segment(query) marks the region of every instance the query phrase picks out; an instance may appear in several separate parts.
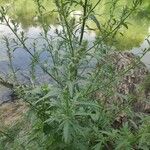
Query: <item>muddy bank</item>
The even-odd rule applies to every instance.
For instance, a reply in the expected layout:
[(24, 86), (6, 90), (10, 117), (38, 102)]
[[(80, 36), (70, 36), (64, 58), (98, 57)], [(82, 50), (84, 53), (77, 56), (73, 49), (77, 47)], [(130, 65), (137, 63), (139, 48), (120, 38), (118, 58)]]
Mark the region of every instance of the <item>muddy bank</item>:
[[(150, 76), (149, 71), (145, 64), (138, 59), (140, 58), (136, 56), (132, 53), (128, 52), (114, 52), (110, 54), (108, 54), (109, 61), (107, 62), (112, 63), (115, 65), (115, 74), (118, 74), (119, 79), (118, 77), (117, 84), (116, 84), (113, 86), (112, 87), (113, 92), (112, 96), (108, 97), (107, 96), (105, 100), (105, 94), (106, 96), (107, 92), (102, 93), (101, 91), (97, 91), (96, 93), (96, 97), (99, 99), (104, 99), (108, 105), (108, 106), (116, 103), (117, 104), (121, 105), (120, 106), (124, 105), (124, 104), (129, 97), (132, 102), (133, 110), (137, 112), (150, 113), (150, 104), (148, 103), (150, 96)], [(119, 72), (121, 75), (123, 72), (123, 75), (119, 76)]]
[(28, 108), (25, 103), (18, 101), (14, 101), (16, 102), (12, 102), (6, 103), (0, 106), (0, 125), (5, 126), (5, 127), (10, 125), (11, 127), (13, 123), (14, 124), (19, 120), (21, 119), (23, 115), (27, 110)]

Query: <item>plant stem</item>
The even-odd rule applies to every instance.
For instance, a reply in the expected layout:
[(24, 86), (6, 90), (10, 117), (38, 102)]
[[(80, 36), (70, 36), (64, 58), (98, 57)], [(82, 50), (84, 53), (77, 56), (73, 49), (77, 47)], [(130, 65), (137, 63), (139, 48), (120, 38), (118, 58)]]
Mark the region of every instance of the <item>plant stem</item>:
[(79, 44), (80, 46), (82, 43), (84, 34), (86, 19), (87, 21), (87, 9), (88, 5), (87, 7), (88, 1), (89, 0), (85, 0), (85, 2), (83, 6), (83, 21), (81, 29), (81, 34)]

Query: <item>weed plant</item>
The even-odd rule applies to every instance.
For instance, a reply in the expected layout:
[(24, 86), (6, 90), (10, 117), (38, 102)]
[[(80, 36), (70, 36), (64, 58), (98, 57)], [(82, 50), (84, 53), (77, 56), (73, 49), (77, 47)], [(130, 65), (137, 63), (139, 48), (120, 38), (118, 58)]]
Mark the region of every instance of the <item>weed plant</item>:
[[(43, 15), (46, 10), (43, 5), (41, 0), (34, 0), (38, 10), (38, 19), (40, 20), (42, 29), (39, 39), (42, 39), (42, 47), (38, 48), (38, 43), (34, 42), (30, 48), (26, 42), (30, 40), (24, 33), (19, 31), (16, 23), (12, 21), (7, 17), (7, 11), (3, 6), (1, 9), (1, 21), (6, 24), (16, 37), (13, 40), (16, 46), (14, 49), (21, 48), (30, 54), (32, 61), (31, 70), (32, 79), (36, 80), (35, 70), (37, 65), (42, 69), (44, 74), (46, 74), (50, 77), (51, 81), (41, 85), (28, 86), (24, 86), (16, 84), (16, 92), (19, 97), (29, 104), (30, 109), (28, 113), (27, 123), (30, 123), (31, 129), (25, 133), (21, 133), (15, 136), (16, 138), (8, 142), (9, 136), (2, 132), (0, 149), (24, 150), (102, 150), (109, 150), (113, 149), (118, 150), (126, 150), (137, 149), (148, 150), (150, 147), (150, 117), (145, 114), (141, 114), (133, 111), (132, 106), (132, 98), (128, 96), (126, 97), (118, 94), (116, 87), (125, 74), (139, 64), (140, 59), (123, 71), (116, 72), (116, 66), (111, 55), (114, 51), (113, 45), (117, 34), (121, 34), (122, 28), (128, 28), (127, 18), (139, 8), (142, 3), (142, 0), (132, 0), (129, 5), (120, 4), (118, 0), (112, 0), (104, 4), (102, 0), (98, 0), (94, 5), (91, 0), (53, 0), (56, 7), (55, 11), (58, 15), (58, 21), (62, 28), (62, 31), (55, 29), (55, 37), (47, 32), (52, 28), (43, 20)], [(84, 36), (87, 31), (87, 24), (89, 20), (94, 22), (96, 27), (100, 34), (96, 37), (94, 41), (87, 41)], [(96, 7), (104, 5), (110, 8), (106, 21), (98, 22), (97, 17), (105, 18), (105, 14), (98, 14), (94, 11)], [(74, 12), (76, 7), (82, 10), (79, 21), (69, 15)], [(46, 52), (50, 57), (45, 61), (40, 60), (40, 54)], [(15, 73), (13, 67), (11, 66), (14, 75)]]

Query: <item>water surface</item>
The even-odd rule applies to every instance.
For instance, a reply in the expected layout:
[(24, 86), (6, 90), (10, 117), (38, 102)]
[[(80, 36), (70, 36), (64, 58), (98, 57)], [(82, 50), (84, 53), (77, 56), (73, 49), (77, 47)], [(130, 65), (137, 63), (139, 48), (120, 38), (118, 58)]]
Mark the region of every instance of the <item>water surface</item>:
[[(130, 50), (135, 54), (140, 56), (144, 48), (149, 48), (150, 46), (146, 40), (145, 39), (150, 33), (150, 12), (148, 8), (150, 4), (149, 0), (145, 0), (141, 10), (138, 16), (133, 16), (129, 18), (130, 26), (129, 24), (129, 29), (127, 30), (123, 28), (121, 32), (125, 35), (123, 36), (119, 35), (117, 36), (117, 40), (116, 47), (120, 50)], [(19, 31), (24, 31), (26, 35), (27, 36), (31, 39), (31, 38), (36, 38), (40, 36), (41, 29), (40, 21), (39, 23), (36, 11), (36, 7), (33, 1), (31, 0), (14, 0), (16, 1), (11, 0), (5, 1), (6, 0), (1, 0), (0, 5), (3, 5), (8, 8), (9, 17), (19, 23)], [(10, 30), (5, 26), (0, 24), (0, 75), (1, 73), (5, 73), (7, 74), (9, 72), (8, 61), (5, 44), (2, 38), (4, 35), (10, 38), (10, 37), (14, 37), (14, 36)], [(17, 49), (14, 53), (13, 64), (16, 69), (18, 69), (20, 73), (28, 76), (30, 74), (29, 73), (28, 69), (31, 62), (31, 60), (29, 54), (22, 49)], [(53, 36), (55, 36), (55, 29), (60, 30), (62, 29), (60, 25), (58, 25), (58, 22), (57, 18), (59, 16), (55, 13), (48, 13), (52, 10), (56, 8), (55, 7), (53, 3), (49, 1), (44, 1), (44, 5), (46, 6), (47, 12), (44, 16), (45, 20), (45, 22), (51, 26), (51, 29), (49, 30), (49, 34)], [(9, 99), (10, 90), (6, 88), (1, 86), (0, 89), (0, 98), (4, 101)], [(93, 31), (87, 31), (83, 37), (89, 41), (93, 41), (97, 33)], [(142, 59), (142, 60), (146, 66), (150, 69), (150, 52), (148, 52)], [(47, 58), (48, 57), (46, 53), (44, 53), (40, 56), (42, 60)], [(96, 11), (99, 12), (99, 10), (102, 11), (109, 9), (107, 8), (103, 8), (99, 6)], [(42, 77), (42, 73), (39, 68), (38, 72), (37, 72), (42, 79), (43, 81), (46, 77)], [(38, 47), (40, 50), (40, 43), (42, 46), (42, 40), (38, 40), (39, 47)], [(93, 23), (89, 23), (90, 27), (94, 28), (95, 27)], [(28, 44), (30, 45), (33, 42), (30, 40)], [(122, 0), (123, 3), (126, 3), (127, 1)], [(95, 0), (92, 2), (94, 3), (97, 1)], [(21, 78), (21, 80), (25, 80), (23, 79)]]

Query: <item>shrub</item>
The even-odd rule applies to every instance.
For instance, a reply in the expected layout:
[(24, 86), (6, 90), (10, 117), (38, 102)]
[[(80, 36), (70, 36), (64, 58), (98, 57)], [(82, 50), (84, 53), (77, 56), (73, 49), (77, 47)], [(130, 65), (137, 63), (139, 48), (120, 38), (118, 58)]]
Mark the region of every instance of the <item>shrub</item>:
[[(19, 149), (32, 149), (44, 150), (48, 149), (57, 150), (84, 150), (92, 149), (96, 150), (103, 149), (136, 149), (141, 148), (144, 143), (146, 149), (150, 145), (146, 138), (150, 133), (146, 133), (149, 127), (140, 119), (141, 123), (136, 123), (135, 118), (141, 118), (135, 114), (132, 110), (131, 100), (130, 97), (124, 98), (122, 103), (117, 103), (118, 99), (116, 96), (117, 94), (116, 87), (119, 81), (130, 69), (135, 67), (136, 64), (132, 64), (128, 69), (123, 72), (116, 72), (115, 65), (113, 62), (113, 58), (107, 58), (114, 51), (113, 44), (115, 40), (115, 36), (120, 33), (122, 28), (128, 28), (126, 20), (138, 7), (141, 3), (141, 0), (133, 0), (131, 5), (122, 7), (120, 8), (120, 4), (118, 0), (113, 0), (106, 4), (109, 8), (109, 15), (107, 15), (106, 20), (101, 22), (97, 19), (98, 15), (94, 11), (98, 5), (102, 6), (102, 1), (100, 0), (93, 4), (91, 0), (78, 1), (80, 0), (55, 0), (56, 10), (59, 16), (59, 24), (62, 28), (61, 32), (56, 29), (55, 33), (56, 37), (55, 38), (49, 35), (49, 25), (44, 22), (43, 15), (44, 11), (46, 11), (42, 4), (42, 0), (35, 0), (38, 10), (38, 17), (41, 23), (42, 30), (40, 40), (42, 39), (42, 48), (37, 46), (39, 44), (34, 42), (32, 48), (28, 46), (26, 41), (28, 40), (23, 32), (18, 33), (17, 26), (15, 22), (11, 25), (6, 17), (7, 11), (2, 7), (1, 12), (2, 17), (1, 18), (12, 31), (18, 40), (14, 39), (17, 48), (20, 44), (22, 48), (31, 55), (32, 61), (31, 66), (31, 73), (33, 81), (36, 81), (36, 76), (35, 72), (37, 64), (50, 78), (52, 82), (40, 85), (36, 85), (36, 82), (33, 82), (32, 86), (17, 86), (16, 91), (17, 95), (29, 104), (31, 109), (29, 112), (30, 117), (31, 129), (23, 139), (18, 139), (18, 143), (21, 143)], [(84, 36), (89, 20), (94, 22), (99, 34), (94, 41), (87, 41)], [(71, 17), (70, 14), (75, 8), (81, 9), (81, 16), (79, 20)], [(51, 57), (46, 60), (40, 60), (40, 55), (45, 52)], [(101, 96), (99, 99), (96, 95), (97, 91)], [(13, 149), (16, 149), (14, 142)], [(148, 121), (149, 121), (149, 118), (144, 118)], [(119, 7), (119, 13), (115, 13), (117, 12)], [(36, 49), (33, 51), (29, 49)], [(108, 104), (112, 101), (111, 105)]]

